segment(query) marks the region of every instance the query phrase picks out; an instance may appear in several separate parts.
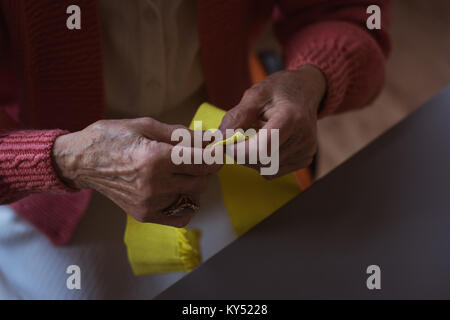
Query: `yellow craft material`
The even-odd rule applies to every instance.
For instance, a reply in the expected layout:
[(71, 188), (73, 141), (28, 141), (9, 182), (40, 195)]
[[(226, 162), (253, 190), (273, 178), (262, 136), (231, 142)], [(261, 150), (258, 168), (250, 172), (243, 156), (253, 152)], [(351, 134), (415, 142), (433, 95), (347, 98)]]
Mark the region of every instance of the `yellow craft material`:
[[(238, 236), (243, 234), (299, 194), (301, 190), (294, 176), (290, 174), (270, 181), (265, 179), (256, 171), (239, 164), (230, 164), (223, 166), (218, 175), (220, 180), (224, 202), (233, 227)], [(199, 231), (182, 229), (154, 224), (139, 223), (128, 217), (125, 235), (125, 242), (127, 246), (129, 260), (135, 275), (188, 271), (200, 264), (201, 258), (198, 242)], [(202, 130), (214, 130), (219, 127), (225, 112), (205, 102), (198, 110), (193, 120), (190, 128), (194, 129), (193, 125), (194, 121), (202, 121)], [(238, 133), (229, 139), (215, 143), (212, 145), (236, 143), (245, 139), (242, 134)]]
[(201, 257), (198, 242), (200, 234), (199, 230), (190, 230), (177, 228), (150, 223), (141, 223), (128, 216), (125, 234), (125, 242), (127, 246), (128, 258), (135, 275), (156, 274), (163, 273), (187, 271), (191, 270), (201, 263)]
[[(299, 194), (301, 191), (295, 178), (292, 174), (276, 179), (269, 181), (262, 177), (259, 172), (242, 165), (233, 164), (223, 166), (218, 175), (220, 180), (223, 198), (226, 208), (231, 220), (232, 225), (238, 236), (243, 234)], [(201, 105), (196, 114), (193, 121), (202, 121), (203, 130), (218, 128), (226, 112), (209, 104), (206, 103)], [(235, 135), (228, 139), (242, 141), (243, 139)]]

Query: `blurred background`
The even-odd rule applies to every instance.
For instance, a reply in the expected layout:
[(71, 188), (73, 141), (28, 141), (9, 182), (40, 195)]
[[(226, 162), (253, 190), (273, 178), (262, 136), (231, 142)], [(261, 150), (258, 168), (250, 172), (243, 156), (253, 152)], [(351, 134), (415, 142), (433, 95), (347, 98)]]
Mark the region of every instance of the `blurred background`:
[[(393, 49), (387, 65), (387, 72), (385, 88), (376, 101), (371, 105), (363, 109), (336, 116), (329, 117), (319, 121), (319, 154), (316, 174), (318, 178), (322, 177), (342, 163), (431, 98), (443, 88), (450, 83), (450, 0), (393, 0), (393, 6), (391, 32)], [(270, 29), (256, 48), (256, 52), (273, 51), (281, 52)]]
[(362, 110), (324, 119), (319, 122), (319, 142), (318, 177), (326, 174), (376, 138), (381, 134), (404, 118), (450, 83), (450, 0), (394, 0), (391, 32), (393, 44), (393, 51), (387, 66), (387, 78), (384, 90), (377, 100), (370, 106)]

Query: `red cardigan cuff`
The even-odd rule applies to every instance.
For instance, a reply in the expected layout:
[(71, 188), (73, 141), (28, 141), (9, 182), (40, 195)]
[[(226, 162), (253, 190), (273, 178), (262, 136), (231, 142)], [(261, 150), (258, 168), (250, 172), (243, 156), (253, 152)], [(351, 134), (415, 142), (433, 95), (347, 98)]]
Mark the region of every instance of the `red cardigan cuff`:
[(67, 131), (61, 130), (47, 130), (43, 131), (33, 130), (26, 130), (24, 131), (0, 132), (0, 204), (10, 203), (33, 193), (45, 192), (54, 193), (69, 193), (77, 191), (66, 186), (58, 177), (55, 171), (52, 163), (51, 154), (54, 142), (58, 136), (68, 133)]
[(336, 21), (318, 23), (306, 27), (292, 37), (286, 44), (286, 61), (288, 69), (294, 69), (307, 64), (314, 65), (323, 72), (327, 80), (327, 94), (319, 118), (349, 109), (358, 108), (371, 102), (381, 90), (384, 83), (385, 56), (375, 39), (367, 31), (356, 25), (346, 22)]

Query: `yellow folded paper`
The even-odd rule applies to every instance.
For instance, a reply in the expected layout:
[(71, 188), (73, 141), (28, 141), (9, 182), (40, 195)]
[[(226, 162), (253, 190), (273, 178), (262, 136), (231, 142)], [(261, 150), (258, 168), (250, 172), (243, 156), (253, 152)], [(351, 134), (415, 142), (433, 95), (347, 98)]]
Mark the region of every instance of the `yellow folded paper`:
[[(299, 194), (301, 190), (294, 176), (290, 174), (270, 181), (263, 178), (260, 173), (242, 165), (232, 164), (223, 166), (218, 175), (220, 180), (224, 202), (228, 213), (230, 217), (232, 225), (238, 236), (243, 234), (277, 210), (286, 203)], [(219, 127), (226, 112), (209, 104), (206, 103), (201, 105), (196, 114), (193, 121), (202, 121), (203, 130), (214, 129)], [(242, 134), (237, 133), (227, 140), (239, 141), (243, 140)], [(190, 129), (194, 129), (192, 123)]]
[(127, 246), (128, 258), (135, 275), (156, 274), (162, 273), (187, 271), (191, 270), (200, 264), (201, 258), (198, 242), (200, 234), (199, 230), (189, 230), (149, 223), (141, 223), (128, 216), (124, 242)]
[[(243, 234), (299, 194), (301, 190), (292, 174), (270, 181), (266, 180), (256, 171), (237, 164), (223, 165), (219, 173), (223, 199), (233, 227), (238, 236)], [(155, 224), (142, 224), (128, 217), (125, 235), (125, 242), (127, 246), (129, 260), (134, 273), (138, 275), (171, 272), (188, 271), (196, 267), (202, 261), (198, 244), (199, 231), (174, 228)], [(217, 130), (226, 112), (206, 103), (201, 105), (193, 119), (190, 129), (194, 129), (194, 121), (202, 121), (202, 130)], [(245, 136), (240, 133), (236, 134), (227, 140), (217, 142), (212, 145), (236, 143), (244, 140)]]

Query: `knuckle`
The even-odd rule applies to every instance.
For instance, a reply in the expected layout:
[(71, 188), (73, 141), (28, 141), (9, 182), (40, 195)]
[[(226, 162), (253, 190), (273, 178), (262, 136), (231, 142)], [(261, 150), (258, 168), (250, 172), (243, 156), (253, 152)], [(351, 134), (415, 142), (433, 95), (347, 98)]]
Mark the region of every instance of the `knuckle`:
[(154, 124), (155, 120), (149, 117), (143, 117), (136, 119), (137, 122), (145, 126), (150, 126)]
[(245, 101), (253, 98), (255, 90), (253, 88), (249, 88), (251, 89), (248, 89), (244, 92), (242, 100)]
[(106, 120), (102, 119), (103, 120), (99, 120), (93, 123), (89, 126), (89, 129), (100, 131), (104, 131), (110, 122), (110, 120)]
[(244, 96), (245, 98), (250, 99), (256, 99), (264, 95), (265, 93), (265, 89), (263, 86), (259, 85), (254, 85), (249, 89), (245, 91)]
[(180, 129), (186, 129), (186, 127), (182, 125), (179, 125), (175, 124), (173, 125), (168, 125), (168, 129), (170, 132)]
[(93, 123), (94, 126), (101, 126), (105, 125), (107, 120), (102, 119), (100, 120), (99, 120)]
[(238, 115), (237, 109), (232, 109), (227, 113), (223, 119), (222, 124), (225, 128), (228, 128), (238, 121), (239, 118)]

